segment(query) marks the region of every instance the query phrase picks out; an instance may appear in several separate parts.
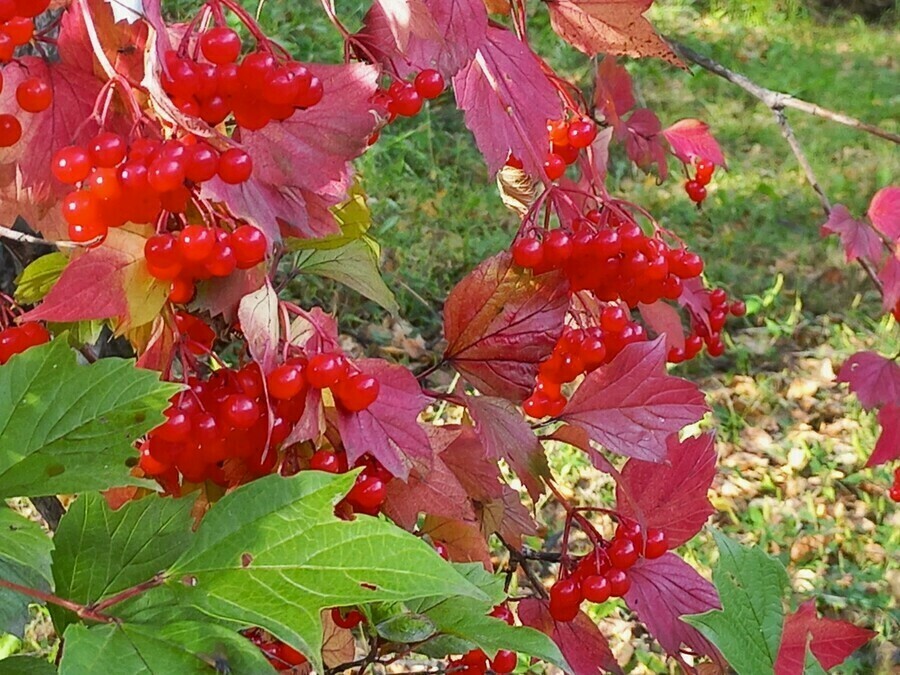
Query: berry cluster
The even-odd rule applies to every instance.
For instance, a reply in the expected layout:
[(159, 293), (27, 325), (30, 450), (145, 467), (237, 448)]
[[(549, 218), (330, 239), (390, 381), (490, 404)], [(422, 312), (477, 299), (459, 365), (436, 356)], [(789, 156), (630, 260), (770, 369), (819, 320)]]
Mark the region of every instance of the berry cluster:
[[(489, 671), (498, 675), (503, 675), (513, 672), (517, 666), (518, 658), (516, 652), (508, 650), (499, 650), (493, 659), (489, 659), (486, 653), (480, 649), (474, 649), (463, 655), (458, 659), (450, 659), (448, 665), (448, 672), (461, 673), (468, 675), (484, 675)], [(514, 614), (506, 605), (497, 605), (488, 615), (499, 619), (511, 626), (515, 624)]]
[(659, 234), (646, 236), (640, 226), (631, 219), (609, 211), (590, 210), (584, 218), (575, 219), (569, 232), (561, 228), (520, 237), (512, 247), (513, 260), (519, 266), (533, 270), (538, 274), (553, 270), (563, 270), (573, 290), (589, 290), (600, 300), (610, 302), (622, 299), (630, 308), (640, 303), (651, 304), (661, 299), (675, 300), (682, 295), (684, 280), (699, 277), (703, 270), (703, 262), (700, 256), (681, 247), (671, 248)]
[(141, 138), (130, 143), (121, 135), (106, 130), (96, 135), (86, 147), (75, 145), (62, 148), (53, 157), (51, 169), (54, 176), (63, 183), (78, 188), (66, 196), (62, 203), (63, 214), (68, 224), (70, 240), (78, 242), (102, 241), (109, 229), (128, 223), (153, 223), (162, 212), (185, 213), (190, 201), (192, 187), (218, 176), (225, 182), (234, 184), (246, 181), (252, 172), (252, 161), (249, 155), (239, 148), (232, 148), (221, 153), (205, 142), (189, 137), (164, 141)]
[[(169, 492), (176, 492), (179, 475), (187, 482), (200, 483), (209, 480), (226, 487), (271, 473), (278, 462), (278, 451), (304, 413), (308, 389), (331, 387), (338, 404), (352, 411), (363, 410), (377, 398), (379, 387), (378, 379), (362, 373), (342, 354), (318, 354), (310, 358), (292, 357), (264, 376), (258, 365), (250, 364), (240, 369), (222, 368), (213, 372), (206, 381), (192, 376), (187, 381), (190, 389), (176, 395), (165, 412), (166, 422), (151, 431), (141, 450), (140, 466), (145, 474), (157, 478)], [(384, 501), (389, 474), (373, 460), (365, 459), (365, 468), (346, 500), (355, 512), (376, 513)], [(215, 336), (196, 318), (179, 312), (175, 324), (187, 331), (183, 338), (189, 351), (208, 352)], [(310, 468), (338, 473), (349, 470), (337, 454), (328, 459), (322, 450), (312, 457)]]
[(722, 287), (706, 291), (712, 307), (704, 320), (697, 316), (691, 315), (692, 333), (686, 337), (684, 348), (673, 347), (669, 352), (668, 360), (673, 363), (679, 363), (693, 358), (701, 352), (705, 342), (708, 354), (713, 357), (718, 357), (724, 355), (725, 347), (721, 334), (729, 314), (739, 318), (746, 314), (746, 304), (742, 301), (734, 301), (729, 304), (727, 292)]
[(13, 59), (16, 48), (28, 43), (32, 38), (34, 31), (34, 18), (45, 11), (50, 6), (50, 0), (4, 0), (0, 5), (0, 63), (6, 63)]
[[(357, 476), (354, 485), (336, 509), (339, 514), (361, 513), (374, 516), (379, 513), (387, 497), (387, 486), (393, 476), (373, 457), (365, 456), (359, 460), (354, 468), (363, 467), (363, 471)], [(347, 472), (349, 468), (345, 453), (332, 450), (320, 449), (313, 454), (309, 462), (309, 469), (337, 474)]]
[(551, 356), (539, 366), (539, 371), (533, 393), (522, 405), (528, 415), (538, 419), (548, 416), (554, 417), (561, 413), (568, 401), (561, 391), (562, 385), (573, 381), (582, 374), (588, 373), (609, 362), (628, 344), (647, 340), (647, 335), (643, 326), (631, 320), (628, 312), (619, 305), (612, 304), (603, 308), (599, 317), (599, 325), (586, 328), (566, 328), (555, 346)]
[(199, 118), (213, 126), (223, 123), (231, 116), (239, 127), (249, 130), (260, 130), (273, 120), (282, 121), (291, 117), (297, 109), (306, 109), (320, 103), (324, 92), (322, 82), (304, 65), (291, 59), (280, 63), (270, 51), (256, 51), (248, 54), (238, 63), (242, 48), (242, 40), (236, 32), (224, 26), (216, 26), (202, 33), (199, 38), (200, 53), (205, 60), (191, 59), (171, 50), (165, 54), (165, 70), (162, 80), (162, 87), (182, 113)]
[(712, 181), (715, 166), (711, 161), (698, 158), (695, 161), (695, 177), (688, 180), (685, 184), (685, 190), (691, 200), (699, 206), (707, 198), (707, 190), (706, 186)]
[[(439, 71), (431, 69), (427, 69), (418, 73), (412, 81), (394, 80), (387, 89), (378, 89), (371, 100), (375, 106), (386, 114), (388, 123), (392, 122), (398, 117), (414, 117), (420, 113), (426, 100), (436, 99), (445, 90), (445, 80)], [(369, 138), (369, 145), (374, 144), (378, 139), (380, 131), (376, 131)]]
[(172, 233), (167, 232), (150, 237), (145, 244), (144, 253), (149, 273), (155, 278), (171, 282), (169, 301), (178, 304), (185, 304), (191, 301), (195, 294), (197, 281), (227, 277), (236, 269), (249, 269), (264, 261), (267, 250), (267, 243), (264, 235), (259, 229), (247, 224), (239, 225), (231, 233), (219, 227), (209, 227), (199, 224), (192, 224)]
[(267, 632), (259, 628), (253, 628), (242, 631), (242, 634), (261, 650), (271, 665), (278, 671), (286, 671), (307, 662), (306, 657), (298, 651), (279, 640)]
[[(565, 173), (567, 167), (577, 161), (581, 150), (591, 145), (597, 134), (596, 124), (592, 120), (585, 118), (579, 118), (571, 120), (553, 120), (548, 123), (547, 127), (550, 140), (550, 149), (544, 162), (544, 169), (549, 181), (555, 181)], [(510, 165), (516, 166), (514, 158)]]
[(550, 590), (550, 613), (555, 620), (565, 622), (572, 621), (577, 615), (583, 600), (595, 603), (604, 603), (612, 597), (623, 597), (632, 586), (627, 572), (640, 558), (653, 559), (661, 556), (669, 549), (665, 531), (655, 528), (648, 528), (645, 536), (640, 525), (636, 521), (624, 520), (619, 524), (612, 540), (599, 546), (578, 561), (572, 574), (554, 583)]
[(19, 354), (32, 347), (50, 342), (50, 334), (41, 324), (30, 322), (17, 326), (13, 326), (0, 331), (0, 366), (6, 364), (12, 356)]

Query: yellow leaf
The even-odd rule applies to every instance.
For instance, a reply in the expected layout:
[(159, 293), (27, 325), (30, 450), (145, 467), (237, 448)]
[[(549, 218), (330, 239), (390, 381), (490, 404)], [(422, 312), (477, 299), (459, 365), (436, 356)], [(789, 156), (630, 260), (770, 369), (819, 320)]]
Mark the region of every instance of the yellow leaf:
[(286, 243), (288, 250), (325, 250), (339, 248), (351, 242), (364, 236), (372, 224), (371, 213), (367, 203), (367, 196), (358, 178), (356, 178), (348, 193), (348, 199), (342, 203), (332, 208), (332, 212), (341, 229), (342, 233), (318, 239), (303, 239), (295, 238), (289, 239)]

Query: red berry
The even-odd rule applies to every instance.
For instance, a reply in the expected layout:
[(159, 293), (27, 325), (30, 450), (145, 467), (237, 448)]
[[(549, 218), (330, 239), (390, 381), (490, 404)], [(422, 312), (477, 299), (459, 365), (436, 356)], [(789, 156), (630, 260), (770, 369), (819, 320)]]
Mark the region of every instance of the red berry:
[(306, 657), (301, 653), (286, 643), (278, 642), (275, 648), (275, 657), (286, 665), (293, 666), (301, 665), (307, 661)]
[(668, 549), (667, 537), (664, 530), (657, 528), (649, 528), (647, 532), (646, 541), (644, 547), (644, 557), (650, 559), (654, 559), (663, 555)]
[(309, 360), (306, 372), (307, 380), (312, 387), (319, 389), (334, 387), (345, 376), (347, 369), (347, 363), (343, 355), (327, 353), (313, 355)]
[(439, 556), (445, 560), (450, 560), (450, 555), (446, 545), (444, 543), (437, 541), (433, 542), (433, 547), (435, 551)]
[(64, 184), (74, 184), (85, 180), (90, 173), (92, 166), (88, 151), (81, 147), (72, 145), (62, 148), (53, 157), (51, 169), (54, 176)]
[(48, 9), (51, 0), (15, 0), (17, 15), (32, 18), (42, 13)]
[(548, 122), (547, 126), (549, 138), (552, 143), (558, 146), (563, 146), (569, 144), (568, 135), (568, 122), (565, 120), (555, 120)]
[(544, 259), (544, 255), (541, 241), (534, 237), (524, 237), (516, 241), (512, 248), (512, 257), (516, 265), (528, 269), (532, 269), (542, 265)]
[(567, 136), (570, 145), (575, 148), (586, 148), (593, 142), (597, 134), (597, 126), (590, 120), (585, 120), (572, 121), (568, 126)]
[(342, 464), (339, 455), (333, 451), (323, 450), (318, 450), (312, 456), (310, 460), (310, 469), (320, 471), (337, 474), (343, 472)]
[(348, 494), (346, 498), (349, 503), (367, 513), (375, 512), (384, 502), (387, 495), (387, 487), (384, 481), (378, 477), (361, 474)]
[(241, 394), (232, 394), (225, 399), (222, 406), (223, 413), (227, 422), (233, 427), (239, 429), (249, 429), (260, 419), (260, 411), (256, 402), (249, 397)]
[(634, 565), (639, 556), (638, 548), (632, 539), (624, 538), (615, 538), (612, 543), (608, 551), (609, 559), (614, 568), (623, 569), (627, 569)]
[(96, 222), (98, 218), (97, 200), (92, 194), (82, 190), (79, 190), (68, 194), (63, 198), (62, 207), (63, 216), (67, 223), (71, 225), (83, 225)]
[(549, 232), (544, 239), (542, 249), (545, 264), (555, 268), (562, 266), (570, 257), (573, 250), (573, 246), (571, 238), (561, 229), (556, 229)]
[(407, 85), (400, 90), (394, 97), (392, 101), (389, 105), (389, 111), (399, 116), (412, 117), (418, 114), (421, 110), (423, 106), (423, 98), (413, 85)]
[(549, 610), (551, 615), (555, 620), (565, 622), (571, 621), (577, 616), (582, 598), (582, 591), (580, 586), (575, 579), (569, 579), (559, 580), (550, 588), (550, 601)]
[(706, 187), (695, 180), (690, 180), (685, 183), (685, 190), (692, 201), (698, 204), (702, 203), (706, 199), (707, 193)]
[(702, 159), (698, 159), (695, 161), (696, 171), (696, 175), (694, 180), (701, 186), (706, 186), (711, 182), (715, 168), (715, 164), (708, 160)]
[(366, 409), (374, 403), (378, 396), (380, 389), (380, 384), (375, 377), (362, 373), (356, 373), (338, 384), (335, 393), (341, 406), (352, 412), (358, 412)]
[(620, 569), (614, 569), (607, 572), (606, 577), (610, 585), (610, 592), (612, 597), (622, 597), (627, 593), (631, 586), (631, 581), (626, 572)]
[(212, 229), (202, 225), (195, 225), (186, 226), (177, 242), (178, 252), (183, 260), (194, 263), (201, 263), (210, 257), (216, 245), (216, 237)]
[(289, 113), (293, 113), (293, 104), (301, 89), (301, 82), (294, 75), (291, 69), (284, 67), (280, 67), (270, 73), (267, 77), (263, 91), (263, 97), (266, 102), (276, 106), (286, 105), (290, 107)]
[(241, 51), (242, 45), (239, 35), (229, 27), (218, 26), (205, 31), (200, 38), (200, 46), (203, 56), (212, 63), (218, 65), (232, 63), (237, 59)]
[(190, 436), (192, 429), (191, 418), (186, 414), (176, 409), (170, 409), (166, 415), (168, 419), (165, 423), (152, 431), (152, 435), (168, 442), (178, 443), (186, 441)]
[(101, 132), (92, 139), (88, 147), (90, 157), (96, 167), (111, 168), (116, 166), (125, 159), (127, 152), (127, 145), (125, 139), (118, 134), (110, 132)]
[(192, 300), (196, 291), (195, 283), (191, 280), (182, 277), (178, 277), (173, 280), (168, 297), (169, 301), (175, 304), (187, 304)]
[(34, 113), (41, 112), (50, 107), (53, 97), (52, 90), (48, 83), (42, 79), (37, 77), (31, 77), (18, 84), (16, 91), (16, 99), (19, 105), (24, 111)]
[(745, 316), (747, 311), (746, 304), (742, 301), (735, 301), (730, 305), (729, 312), (736, 317), (741, 317)]
[(515, 625), (515, 619), (511, 610), (506, 605), (498, 605), (493, 608), (489, 615), (489, 616), (500, 619), (509, 625)]
[(609, 580), (604, 576), (594, 575), (586, 578), (582, 583), (582, 589), (586, 600), (595, 603), (601, 603), (605, 602), (610, 598), (611, 592), (611, 586)]
[(107, 237), (109, 227), (98, 221), (92, 221), (86, 224), (68, 224), (68, 236), (71, 241), (79, 243), (87, 243), (99, 239), (93, 245), (99, 245)]
[(21, 16), (15, 16), (3, 22), (2, 29), (12, 40), (15, 46), (21, 46), (28, 43), (32, 39), (34, 32), (34, 23), (32, 18)]
[(546, 158), (543, 165), (544, 170), (547, 177), (550, 181), (554, 181), (561, 177), (565, 172), (567, 166), (565, 160), (559, 155), (555, 153), (549, 153)]
[(443, 91), (445, 87), (445, 82), (443, 77), (440, 72), (432, 69), (427, 69), (420, 72), (416, 77), (414, 81), (414, 85), (416, 90), (423, 99), (433, 99), (439, 96)]
[(499, 675), (504, 675), (513, 672), (517, 665), (518, 661), (516, 652), (505, 650), (499, 650), (494, 658), (490, 663), (491, 670)]
[(172, 191), (183, 185), (185, 178), (185, 164), (182, 159), (161, 156), (152, 161), (148, 167), (148, 174), (147, 179), (150, 186), (156, 193), (167, 193)]
[(258, 228), (250, 225), (241, 225), (230, 234), (230, 242), (236, 258), (238, 269), (248, 269), (256, 266), (265, 259), (267, 248), (265, 236)]
[(357, 609), (351, 609), (345, 613), (339, 608), (333, 608), (331, 611), (331, 617), (334, 623), (340, 628), (351, 629), (360, 624), (364, 618), (362, 614)]
[(222, 181), (229, 184), (238, 184), (244, 182), (249, 179), (252, 173), (253, 165), (250, 155), (240, 148), (231, 148), (224, 152), (219, 156), (218, 169), (218, 174)]
[(22, 128), (18, 119), (10, 114), (0, 114), (0, 147), (10, 147), (19, 141), (22, 134)]
[(144, 247), (144, 254), (145, 258), (149, 264), (155, 267), (168, 268), (176, 265), (180, 267), (181, 263), (181, 259), (175, 238), (167, 233), (160, 235), (154, 235), (147, 240)]
[(283, 400), (289, 400), (295, 397), (303, 390), (305, 382), (302, 369), (299, 365), (293, 364), (284, 364), (277, 367), (266, 376), (269, 396), (276, 399)]
[(201, 183), (212, 179), (217, 174), (219, 165), (219, 155), (217, 151), (206, 143), (198, 143), (189, 150), (185, 166), (185, 175), (186, 179), (194, 183)]
[(317, 77), (313, 75), (310, 79), (308, 85), (305, 89), (301, 87), (300, 92), (294, 102), (295, 106), (299, 108), (304, 109), (314, 106), (322, 100), (324, 93), (324, 87), (322, 81)]

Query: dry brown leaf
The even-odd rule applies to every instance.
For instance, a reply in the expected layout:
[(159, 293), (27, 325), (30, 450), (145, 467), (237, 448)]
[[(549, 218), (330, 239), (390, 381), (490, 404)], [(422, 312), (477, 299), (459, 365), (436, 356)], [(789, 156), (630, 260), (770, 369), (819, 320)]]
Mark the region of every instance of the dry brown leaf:
[(511, 7), (509, 0), (484, 0), (484, 3), (489, 13), (493, 14), (504, 15), (509, 14)]
[(504, 165), (497, 174), (497, 183), (504, 206), (523, 217), (536, 198), (536, 182), (523, 170), (512, 166)]

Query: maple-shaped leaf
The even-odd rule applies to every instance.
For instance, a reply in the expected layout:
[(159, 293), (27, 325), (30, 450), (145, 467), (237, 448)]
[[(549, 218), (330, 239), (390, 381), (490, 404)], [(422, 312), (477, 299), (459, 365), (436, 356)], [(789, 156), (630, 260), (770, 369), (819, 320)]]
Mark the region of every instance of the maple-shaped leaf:
[(709, 161), (718, 166), (725, 167), (726, 163), (724, 156), (718, 143), (709, 130), (709, 125), (697, 119), (682, 119), (661, 132), (671, 146), (676, 157), (686, 164), (691, 165), (695, 159), (701, 159)]
[(623, 673), (611, 650), (607, 639), (587, 614), (581, 610), (572, 622), (556, 622), (550, 614), (548, 601), (536, 598), (529, 598), (518, 602), (517, 614), (522, 624), (543, 632), (555, 642), (574, 674), (594, 674), (600, 672)]
[(441, 459), (454, 474), (470, 498), (479, 502), (486, 502), (501, 499), (503, 494), (499, 464), (488, 457), (480, 440), (471, 426), (455, 426), (453, 439), (441, 453)]
[(519, 401), (524, 400), (531, 392), (539, 364), (549, 356), (561, 333), (568, 305), (567, 284), (561, 275), (552, 273), (536, 276), (513, 265), (511, 255), (503, 252), (484, 261), (452, 290), (444, 306), (444, 331), (448, 344), (445, 357), (463, 376), (484, 394)]
[(647, 108), (640, 108), (633, 111), (621, 128), (617, 130), (617, 138), (624, 141), (627, 155), (642, 171), (649, 172), (656, 164), (660, 179), (664, 180), (668, 173), (668, 159), (666, 150), (661, 140), (662, 126), (656, 114)]
[(465, 124), (471, 131), (492, 175), (505, 164), (511, 153), (521, 160), (526, 171), (533, 176), (545, 176), (543, 166), (549, 141), (547, 121), (562, 118), (563, 108), (557, 91), (545, 74), (537, 57), (527, 44), (505, 29), (493, 26), (488, 29), (486, 38), (479, 48), (473, 61), (454, 77), (453, 84), (459, 108), (465, 112)]
[(649, 328), (657, 335), (665, 335), (667, 349), (676, 348), (684, 348), (685, 338), (681, 316), (678, 311), (665, 301), (660, 300), (651, 304), (639, 303), (639, 310), (644, 323)]
[(423, 394), (415, 377), (403, 366), (390, 364), (381, 359), (365, 359), (354, 362), (360, 371), (376, 378), (380, 386), (378, 397), (367, 409), (359, 412), (351, 412), (338, 408), (338, 427), (347, 455), (348, 463), (352, 465), (365, 454), (372, 454), (391, 474), (405, 480), (408, 476), (415, 460), (429, 461), (432, 455), (428, 436), (418, 422), (418, 417), (431, 400)]
[(634, 108), (636, 104), (631, 77), (623, 65), (619, 64), (615, 56), (607, 56), (600, 63), (597, 69), (595, 80), (594, 107), (603, 114), (608, 124), (618, 131), (624, 124), (622, 117)]
[(411, 472), (406, 482), (397, 480), (388, 482), (387, 497), (383, 507), (384, 513), (392, 520), (406, 529), (411, 529), (416, 525), (419, 514), (423, 513), (457, 520), (474, 521), (476, 517), (465, 490), (455, 475), (444, 462), (440, 455), (458, 436), (459, 432), (447, 430), (443, 427), (428, 425), (427, 432), (433, 453), (430, 466), (419, 467)]
[(520, 412), (511, 402), (500, 398), (484, 396), (465, 396), (465, 404), (475, 424), (474, 431), (481, 442), (487, 457), (494, 460), (504, 459), (508, 462), (528, 490), (533, 499), (537, 499), (543, 492), (542, 477), (549, 477), (549, 469), (543, 447)]
[(267, 278), (265, 284), (258, 290), (245, 296), (240, 303), (238, 311), (238, 318), (251, 355), (262, 368), (264, 373), (269, 371), (276, 365), (281, 329), (278, 295)]
[(470, 522), (438, 516), (426, 516), (421, 528), (421, 533), (427, 535), (435, 542), (439, 542), (445, 545), (450, 560), (454, 562), (478, 562), (483, 563), (486, 569), (491, 569), (490, 550), (478, 524)]
[(498, 533), (508, 544), (521, 549), (522, 537), (528, 535), (536, 535), (538, 531), (538, 526), (525, 506), (519, 493), (505, 484), (500, 486), (503, 493), (500, 499), (476, 503), (476, 511), (480, 521), (483, 535), (487, 541), (493, 533)]
[(669, 548), (676, 548), (694, 536), (703, 526), (714, 510), (707, 495), (715, 475), (717, 457), (714, 445), (714, 434), (708, 433), (681, 441), (675, 436), (669, 437), (665, 464), (660, 464), (634, 459), (628, 460), (621, 472), (616, 490), (618, 511), (621, 515), (635, 519), (645, 527), (662, 528), (666, 533)]
[(63, 323), (99, 319), (115, 319), (119, 330), (140, 327), (153, 321), (164, 306), (168, 293), (168, 284), (149, 275), (143, 253), (146, 238), (140, 234), (119, 228), (111, 230), (103, 246), (85, 251), (72, 259), (57, 282), (38, 307), (26, 314), (29, 319)]
[(362, 154), (377, 121), (372, 111), (371, 97), (376, 91), (378, 68), (361, 63), (343, 65), (310, 64), (309, 69), (323, 82), (324, 96), (319, 103), (306, 110), (298, 110), (286, 121), (270, 124), (261, 130), (243, 133), (244, 148), (253, 156), (254, 167), (251, 179), (239, 185), (226, 185), (217, 179), (204, 184), (204, 196), (225, 203), (234, 214), (256, 225), (266, 233), (270, 241), (276, 240), (282, 230), (294, 236), (313, 238), (341, 232), (328, 208), (344, 201), (350, 188), (350, 161)]
[(886, 311), (892, 311), (900, 300), (900, 247), (898, 247), (887, 259), (878, 276), (883, 288), (883, 306)]
[(879, 190), (872, 199), (868, 211), (869, 218), (874, 226), (888, 238), (895, 241), (900, 239), (900, 187), (891, 186)]
[(900, 405), (900, 366), (895, 359), (886, 358), (874, 352), (866, 351), (853, 354), (840, 368), (837, 381), (849, 384), (850, 391), (856, 395), (862, 407), (868, 410), (889, 404)]
[(627, 571), (632, 585), (624, 599), (653, 636), (670, 655), (678, 657), (685, 646), (697, 654), (707, 655), (714, 660), (721, 660), (718, 650), (695, 628), (679, 620), (682, 615), (697, 614), (722, 608), (715, 587), (682, 559), (673, 553), (666, 553), (662, 557), (650, 560), (642, 559)]
[[(374, 56), (385, 66), (391, 66), (402, 77), (407, 77), (429, 68), (437, 69), (447, 78), (452, 77), (464, 66), (469, 63), (485, 37), (488, 25), (488, 17), (482, 0), (421, 0), (415, 4), (424, 6), (432, 21), (420, 18), (421, 10), (415, 8), (415, 14), (418, 19), (407, 31), (398, 30), (382, 3), (377, 1), (366, 15), (362, 28), (354, 37), (365, 51)], [(407, 32), (405, 45), (398, 38)], [(395, 5), (405, 0), (390, 0)]]
[(807, 646), (823, 669), (829, 670), (841, 664), (855, 651), (867, 643), (877, 634), (873, 631), (858, 627), (846, 621), (818, 617), (814, 600), (808, 600), (800, 605), (797, 611), (786, 616), (781, 643), (774, 666), (774, 675), (803, 675), (806, 662)]
[(847, 208), (840, 204), (836, 204), (833, 208), (826, 223), (821, 226), (820, 233), (823, 237), (832, 234), (839, 235), (844, 248), (847, 261), (851, 262), (859, 258), (871, 261), (877, 264), (881, 260), (883, 253), (882, 242), (877, 233), (866, 223), (854, 219)]
[(663, 337), (650, 342), (630, 344), (608, 364), (588, 374), (565, 407), (560, 419), (585, 430), (591, 439), (611, 452), (652, 462), (661, 462), (667, 457), (667, 439), (685, 426), (701, 419), (707, 410), (703, 394), (695, 384), (667, 374), (665, 364), (667, 352)]
[(882, 429), (872, 454), (866, 464), (867, 468), (900, 459), (900, 405), (891, 404), (883, 407), (878, 414), (878, 421)]
[(652, 5), (653, 0), (546, 0), (553, 28), (557, 34), (573, 46), (590, 56), (601, 54), (612, 54), (636, 57), (657, 57), (675, 65), (680, 65), (680, 61), (668, 46), (656, 33), (650, 23), (643, 15)]

